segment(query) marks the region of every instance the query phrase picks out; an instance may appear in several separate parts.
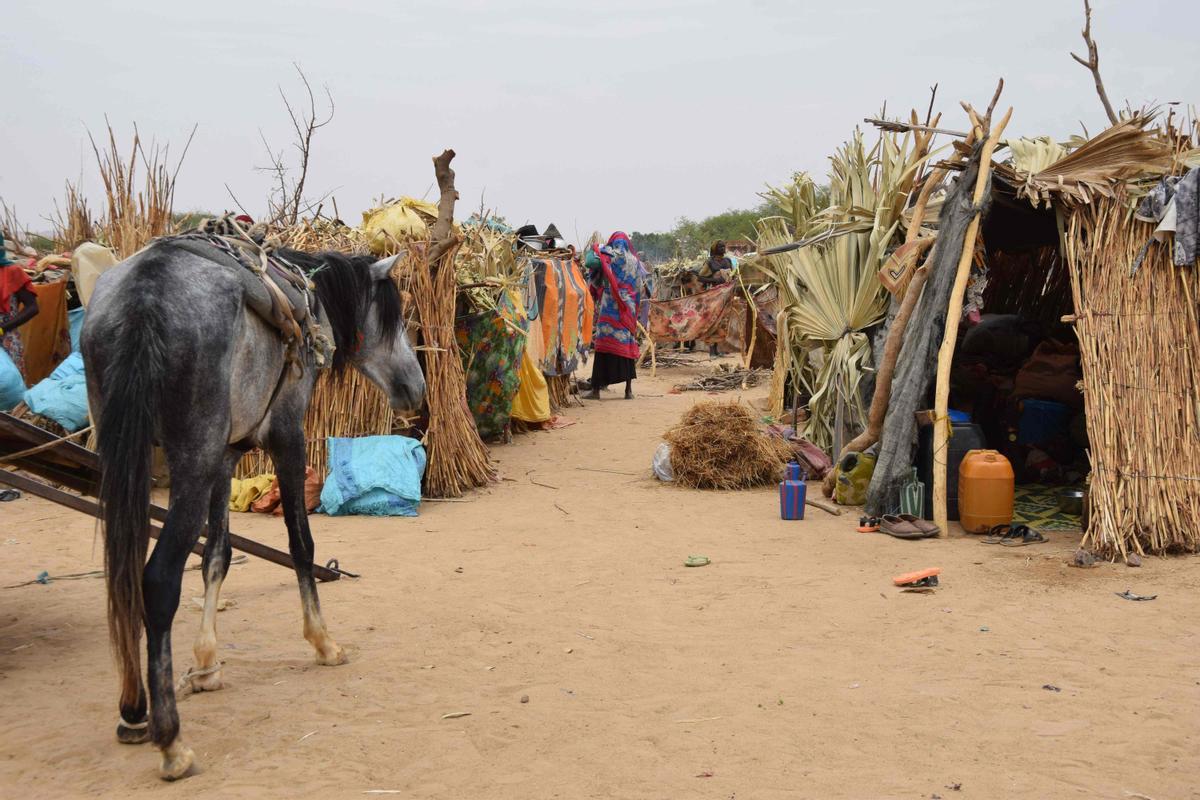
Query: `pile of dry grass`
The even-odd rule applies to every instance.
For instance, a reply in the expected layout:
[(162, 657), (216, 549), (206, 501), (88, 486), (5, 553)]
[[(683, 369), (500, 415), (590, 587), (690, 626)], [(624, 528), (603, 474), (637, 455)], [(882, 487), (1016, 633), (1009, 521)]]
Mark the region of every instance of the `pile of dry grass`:
[(339, 221), (323, 218), (302, 219), (295, 224), (281, 228), (278, 232), (279, 240), (284, 246), (307, 252), (332, 251), (359, 255), (368, 253), (367, 238), (361, 230), (347, 226)]
[(792, 456), (792, 450), (787, 443), (762, 431), (748, 408), (737, 403), (705, 402), (696, 405), (684, 414), (679, 424), (666, 432), (663, 437), (671, 446), (671, 462), (676, 482), (685, 486), (704, 489), (741, 489), (773, 483), (780, 479), (784, 465)]

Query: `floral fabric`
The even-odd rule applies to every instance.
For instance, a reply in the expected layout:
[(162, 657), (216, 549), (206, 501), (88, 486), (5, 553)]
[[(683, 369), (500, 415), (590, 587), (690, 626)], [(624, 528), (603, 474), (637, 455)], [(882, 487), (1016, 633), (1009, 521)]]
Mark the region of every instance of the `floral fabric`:
[(481, 437), (486, 440), (502, 436), (508, 428), (514, 399), (520, 384), (520, 369), (525, 350), (529, 320), (519, 299), (513, 293), (506, 293), (502, 299), (499, 310), (467, 315), (456, 320), (456, 337), (466, 374), (467, 401)]

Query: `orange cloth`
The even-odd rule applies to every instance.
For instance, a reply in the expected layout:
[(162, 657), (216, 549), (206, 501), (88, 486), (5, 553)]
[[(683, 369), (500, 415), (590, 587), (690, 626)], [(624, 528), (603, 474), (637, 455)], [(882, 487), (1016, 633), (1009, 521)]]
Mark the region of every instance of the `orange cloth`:
[(47, 284), (31, 284), (37, 298), (39, 313), (19, 329), (24, 346), (25, 378), (27, 385), (32, 386), (49, 376), (54, 369), (71, 351), (67, 312), (66, 289), (68, 283), (64, 280)]
[[(250, 507), (251, 511), (258, 513), (272, 513), (276, 516), (283, 516), (283, 511), (279, 484), (277, 478), (269, 490), (255, 501)], [(320, 497), (323, 486), (323, 481), (312, 467), (306, 467), (304, 486), (305, 505), (308, 512), (313, 512), (320, 504)]]

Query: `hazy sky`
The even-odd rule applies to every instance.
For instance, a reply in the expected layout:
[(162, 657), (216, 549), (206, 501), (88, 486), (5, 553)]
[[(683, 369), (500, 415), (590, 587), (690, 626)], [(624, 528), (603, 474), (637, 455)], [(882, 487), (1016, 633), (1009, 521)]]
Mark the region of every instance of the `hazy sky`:
[[(1082, 3), (1074, 0), (929, 0), (917, 4), (880, 0), (689, 2), (682, 0), (611, 0), (601, 3), (428, 0), (176, 2), (19, 0), (7, 5), (0, 28), (0, 65), (6, 114), (0, 141), (0, 194), (29, 225), (49, 212), (66, 179), (81, 176), (95, 208), (100, 196), (86, 130), (103, 131), (105, 113), (123, 135), (139, 130), (179, 148), (194, 123), (200, 128), (179, 176), (176, 210), (231, 208), (226, 182), (253, 212), (261, 210), (269, 179), (253, 169), (268, 161), (259, 133), (281, 148), (290, 134), (276, 86), (298, 90), (293, 61), (336, 99), (336, 117), (316, 139), (309, 186), (334, 191), (342, 217), (354, 222), (375, 196), (430, 192), (433, 154), (455, 148), (461, 217), (483, 201), (515, 222), (556, 223), (569, 239), (596, 229), (659, 230), (681, 216), (698, 217), (756, 203), (755, 192), (801, 168), (824, 175), (828, 154), (886, 100), (889, 114), (928, 104), (928, 86), (939, 81), (938, 105), (948, 126), (963, 126), (960, 98), (984, 107), (1000, 75), (1007, 80), (1003, 103), (1015, 105), (1012, 133), (1064, 135), (1105, 124), (1089, 73), (1070, 59), (1067, 50), (1081, 51)], [(1100, 45), (1103, 71), (1112, 100), (1200, 102), (1200, 68), (1197, 63), (1200, 4), (1192, 0), (1096, 1), (1094, 34)]]

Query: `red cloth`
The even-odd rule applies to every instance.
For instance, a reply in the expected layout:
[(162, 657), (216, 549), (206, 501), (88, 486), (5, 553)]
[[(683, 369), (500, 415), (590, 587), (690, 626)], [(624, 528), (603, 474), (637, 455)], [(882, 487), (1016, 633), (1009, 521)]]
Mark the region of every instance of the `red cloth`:
[(23, 289), (32, 290), (32, 281), (20, 266), (15, 265), (0, 266), (0, 317), (9, 313), (11, 298)]

